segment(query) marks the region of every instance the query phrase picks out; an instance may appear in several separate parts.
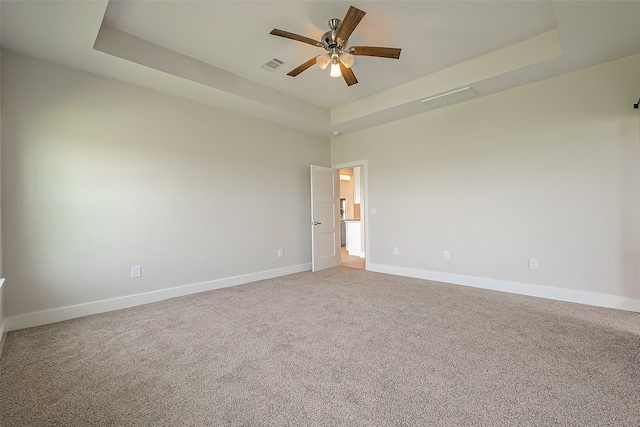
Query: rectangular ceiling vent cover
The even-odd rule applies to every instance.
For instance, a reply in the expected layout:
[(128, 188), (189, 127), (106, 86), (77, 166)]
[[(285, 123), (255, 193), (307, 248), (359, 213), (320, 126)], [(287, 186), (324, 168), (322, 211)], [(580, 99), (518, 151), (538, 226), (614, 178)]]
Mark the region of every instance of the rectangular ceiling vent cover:
[(421, 100), (420, 102), (432, 108), (437, 108), (456, 103), (472, 98), (477, 96), (476, 92), (469, 87), (462, 88), (451, 91), (437, 95)]
[(261, 66), (260, 68), (261, 68), (267, 71), (272, 72), (274, 71), (280, 67), (285, 64), (285, 62), (276, 58), (272, 58)]

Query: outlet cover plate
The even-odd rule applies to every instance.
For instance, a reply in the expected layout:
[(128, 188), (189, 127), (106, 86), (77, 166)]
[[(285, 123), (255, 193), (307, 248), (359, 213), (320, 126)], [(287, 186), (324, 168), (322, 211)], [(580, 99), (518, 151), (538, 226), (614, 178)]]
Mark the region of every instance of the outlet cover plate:
[(131, 277), (134, 278), (140, 278), (142, 274), (141, 270), (141, 266), (132, 266), (131, 269)]

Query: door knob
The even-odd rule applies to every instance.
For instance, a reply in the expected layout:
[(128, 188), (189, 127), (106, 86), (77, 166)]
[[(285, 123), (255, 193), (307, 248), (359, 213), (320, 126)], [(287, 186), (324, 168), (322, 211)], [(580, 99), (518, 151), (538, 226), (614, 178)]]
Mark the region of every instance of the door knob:
[(313, 225), (321, 225), (321, 222), (313, 222)]

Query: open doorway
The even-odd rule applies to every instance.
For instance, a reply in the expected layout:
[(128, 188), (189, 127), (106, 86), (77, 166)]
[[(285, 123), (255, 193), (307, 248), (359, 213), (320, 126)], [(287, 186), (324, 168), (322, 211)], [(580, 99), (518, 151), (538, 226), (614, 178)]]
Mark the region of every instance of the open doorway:
[(362, 269), (366, 269), (365, 220), (365, 191), (364, 168), (360, 165), (339, 168), (340, 178), (340, 210), (341, 232), (341, 265), (348, 267)]

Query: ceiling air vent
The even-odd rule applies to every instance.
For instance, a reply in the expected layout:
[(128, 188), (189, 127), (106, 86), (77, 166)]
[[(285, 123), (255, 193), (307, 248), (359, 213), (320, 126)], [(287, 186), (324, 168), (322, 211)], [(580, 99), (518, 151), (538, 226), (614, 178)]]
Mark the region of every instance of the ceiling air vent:
[(279, 68), (280, 67), (286, 63), (276, 58), (272, 58), (261, 66), (260, 68), (261, 68), (267, 71), (272, 72)]
[(420, 101), (422, 103), (433, 108), (437, 108), (456, 103), (457, 103), (474, 97), (478, 95), (469, 86), (426, 98)]

